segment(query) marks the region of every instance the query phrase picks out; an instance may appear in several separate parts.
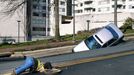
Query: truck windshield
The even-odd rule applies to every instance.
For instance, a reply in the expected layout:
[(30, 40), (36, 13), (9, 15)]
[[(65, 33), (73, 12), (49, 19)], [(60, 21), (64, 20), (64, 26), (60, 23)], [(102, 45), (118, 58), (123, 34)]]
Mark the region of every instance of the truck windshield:
[(110, 27), (111, 26), (106, 26), (106, 30), (107, 29), (113, 34), (114, 38), (114, 39), (118, 39), (119, 36), (118, 35), (115, 30)]
[(86, 44), (89, 49), (96, 49), (101, 47), (101, 46), (93, 37), (92, 35), (91, 37), (90, 37), (87, 39), (85, 41)]

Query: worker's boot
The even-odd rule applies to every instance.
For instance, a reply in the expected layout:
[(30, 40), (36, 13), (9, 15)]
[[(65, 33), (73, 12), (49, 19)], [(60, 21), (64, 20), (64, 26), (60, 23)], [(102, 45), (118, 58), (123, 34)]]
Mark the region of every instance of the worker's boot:
[(10, 75), (16, 75), (15, 71), (13, 70), (12, 74)]
[(44, 72), (46, 75), (54, 75), (59, 73), (63, 71), (62, 70), (54, 68), (50, 69), (45, 69)]

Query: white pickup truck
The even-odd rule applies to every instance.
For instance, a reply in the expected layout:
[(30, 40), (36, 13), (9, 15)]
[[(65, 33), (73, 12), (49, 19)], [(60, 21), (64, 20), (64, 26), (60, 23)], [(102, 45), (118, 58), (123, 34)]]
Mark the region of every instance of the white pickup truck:
[(75, 52), (85, 51), (95, 49), (102, 48), (106, 47), (111, 46), (119, 42), (119, 39), (120, 41), (123, 37), (124, 36), (120, 29), (115, 25), (112, 23), (109, 24), (100, 30), (99, 31), (88, 38), (84, 40), (75, 47), (74, 48), (72, 51)]

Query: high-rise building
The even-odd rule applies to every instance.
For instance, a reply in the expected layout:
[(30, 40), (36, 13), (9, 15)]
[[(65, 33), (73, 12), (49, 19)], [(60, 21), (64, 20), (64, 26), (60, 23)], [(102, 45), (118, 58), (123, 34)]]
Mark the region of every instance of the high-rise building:
[[(55, 16), (54, 18), (55, 10), (53, 9), (51, 9), (55, 7), (54, 0), (29, 0), (27, 4), (28, 7), (26, 8), (28, 9), (27, 12), (27, 19), (29, 19), (28, 23), (27, 21), (28, 29), (28, 38), (27, 36), (28, 40), (29, 40), (40, 37), (44, 37), (42, 38), (46, 37), (51, 36), (51, 32), (53, 31), (52, 29), (54, 25), (55, 21), (54, 22)], [(60, 17), (62, 15), (70, 15), (71, 17), (71, 12), (72, 14), (71, 9), (72, 7), (70, 3), (71, 3), (71, 0), (59, 0), (59, 13)], [(30, 20), (30, 25), (29, 23)]]
[(49, 18), (49, 4), (50, 4), (49, 0), (28, 0), (27, 5), (27, 38), (28, 40), (32, 40), (34, 38), (42, 37), (49, 36), (50, 34)]

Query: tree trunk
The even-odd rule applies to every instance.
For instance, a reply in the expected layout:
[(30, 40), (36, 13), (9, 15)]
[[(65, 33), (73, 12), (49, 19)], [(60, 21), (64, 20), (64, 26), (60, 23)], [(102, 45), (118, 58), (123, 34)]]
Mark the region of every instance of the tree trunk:
[(32, 1), (31, 3), (32, 0), (26, 0), (27, 2), (27, 6), (26, 10), (27, 8), (26, 13), (26, 23), (27, 21), (26, 26), (26, 39), (27, 41), (31, 41), (32, 37), (31, 32), (31, 5)]
[(55, 0), (55, 36), (56, 40), (60, 40), (60, 36), (59, 27), (59, 0)]

